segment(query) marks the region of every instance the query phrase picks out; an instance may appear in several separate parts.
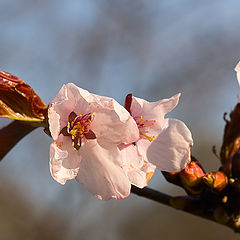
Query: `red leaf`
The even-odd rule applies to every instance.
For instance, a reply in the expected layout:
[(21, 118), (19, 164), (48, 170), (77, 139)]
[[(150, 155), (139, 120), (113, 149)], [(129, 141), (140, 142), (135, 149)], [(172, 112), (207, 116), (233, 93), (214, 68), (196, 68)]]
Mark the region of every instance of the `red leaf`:
[(47, 109), (47, 107), (38, 95), (34, 91), (29, 85), (19, 78), (9, 73), (0, 70), (0, 117), (9, 118), (25, 121), (40, 121), (44, 120), (44, 115)]

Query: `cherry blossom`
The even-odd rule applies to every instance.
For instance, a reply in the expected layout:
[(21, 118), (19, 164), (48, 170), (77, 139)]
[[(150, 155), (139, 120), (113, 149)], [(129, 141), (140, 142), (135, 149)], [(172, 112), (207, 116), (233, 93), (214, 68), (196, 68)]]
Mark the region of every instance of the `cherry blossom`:
[(125, 108), (118, 104), (114, 99), (93, 94), (70, 83), (63, 86), (57, 95), (50, 104), (48, 109), (49, 127), (53, 141), (50, 146), (50, 170), (53, 178), (61, 184), (65, 184), (68, 179), (76, 179), (80, 183), (90, 192), (101, 199), (122, 198), (129, 196), (131, 184), (123, 168), (123, 162), (122, 155), (118, 146), (120, 143), (129, 144), (136, 141), (139, 137), (139, 132), (136, 123)]
[(191, 133), (184, 123), (176, 119), (164, 118), (166, 114), (176, 107), (179, 101), (180, 93), (168, 99), (164, 99), (156, 102), (147, 102), (147, 101), (133, 96), (130, 94), (126, 96), (125, 107), (133, 117), (139, 129), (139, 139), (132, 144), (121, 144), (119, 147), (125, 157), (125, 170), (132, 184), (141, 187), (146, 186), (154, 171), (155, 167), (161, 171), (174, 172), (182, 170), (190, 161), (190, 149), (193, 144)]

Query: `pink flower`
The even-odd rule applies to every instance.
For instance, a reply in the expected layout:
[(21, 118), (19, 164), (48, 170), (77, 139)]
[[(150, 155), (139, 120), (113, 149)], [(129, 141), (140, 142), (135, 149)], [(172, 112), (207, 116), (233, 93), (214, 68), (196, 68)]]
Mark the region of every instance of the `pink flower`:
[(129, 195), (131, 184), (122, 167), (122, 155), (118, 147), (119, 143), (129, 144), (136, 141), (139, 137), (139, 132), (136, 123), (127, 111), (113, 99), (92, 94), (70, 83), (63, 86), (57, 95), (50, 104), (48, 113), (50, 130), (53, 140), (50, 146), (50, 170), (54, 179), (63, 185), (67, 180), (76, 178), (76, 180), (84, 186), (87, 190), (101, 199), (119, 198), (123, 198)]
[(156, 102), (148, 102), (142, 99), (134, 97), (130, 94), (126, 97), (125, 106), (136, 122), (139, 130), (139, 139), (133, 144), (128, 145), (124, 144), (119, 145), (120, 148), (125, 158), (125, 170), (132, 184), (142, 188), (142, 187), (146, 186), (154, 172), (155, 166), (161, 171), (174, 172), (179, 171), (185, 167), (190, 161), (190, 149), (193, 144), (191, 133), (184, 123), (176, 119), (164, 118), (166, 114), (175, 108), (179, 100), (180, 94), (178, 94), (168, 99), (164, 99)]

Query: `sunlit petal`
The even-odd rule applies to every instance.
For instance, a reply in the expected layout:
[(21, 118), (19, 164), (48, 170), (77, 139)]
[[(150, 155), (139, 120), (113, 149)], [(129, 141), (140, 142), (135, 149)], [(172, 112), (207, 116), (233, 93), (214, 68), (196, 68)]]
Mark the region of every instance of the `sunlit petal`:
[(76, 180), (84, 186), (89, 192), (93, 194), (100, 199), (107, 200), (113, 198), (119, 199), (124, 198), (128, 196), (130, 192), (130, 183), (127, 177), (122, 168), (122, 161), (119, 149), (115, 146), (114, 148), (110, 149), (105, 149), (98, 145), (96, 140), (93, 140), (81, 148), (81, 152), (82, 160), (80, 164), (80, 168)]
[(61, 135), (57, 141), (53, 141), (50, 146), (50, 171), (52, 175), (53, 178), (58, 182), (64, 185), (67, 180), (73, 179), (77, 176), (80, 164), (81, 158), (80, 154), (76, 150), (72, 149), (72, 145), (70, 140), (65, 138)]
[(174, 119), (167, 119), (166, 124), (164, 129), (152, 143), (147, 150), (147, 157), (150, 162), (155, 165), (159, 170), (164, 171), (172, 172), (179, 171), (185, 167), (189, 163), (190, 159), (190, 149), (193, 144), (191, 133), (184, 123), (178, 120)]

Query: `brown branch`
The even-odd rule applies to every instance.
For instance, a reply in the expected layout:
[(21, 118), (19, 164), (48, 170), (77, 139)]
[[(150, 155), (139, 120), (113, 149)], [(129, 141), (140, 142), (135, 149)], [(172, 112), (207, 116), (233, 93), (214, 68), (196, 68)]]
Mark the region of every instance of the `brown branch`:
[(25, 136), (39, 126), (37, 125), (32, 125), (28, 122), (26, 122), (14, 120), (8, 125), (1, 129), (0, 130), (0, 162), (6, 154)]
[(229, 223), (217, 222), (213, 215), (213, 211), (211, 208), (210, 210), (205, 207), (207, 207), (202, 199), (198, 197), (185, 196), (181, 197), (173, 197), (171, 196), (146, 187), (142, 189), (132, 185), (131, 190), (131, 192), (139, 196), (161, 203), (165, 205), (191, 214), (200, 217), (229, 227), (235, 231), (240, 231), (238, 230), (233, 222)]

